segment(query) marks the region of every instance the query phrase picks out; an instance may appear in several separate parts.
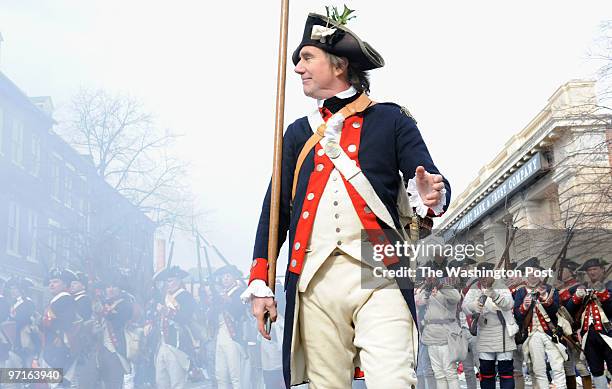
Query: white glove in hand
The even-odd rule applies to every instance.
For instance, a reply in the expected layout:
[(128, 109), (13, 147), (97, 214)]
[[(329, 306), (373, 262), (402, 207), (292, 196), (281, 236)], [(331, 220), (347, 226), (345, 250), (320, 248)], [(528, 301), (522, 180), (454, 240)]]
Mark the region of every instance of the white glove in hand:
[(575, 295), (579, 298), (584, 298), (586, 295), (586, 290), (582, 287), (578, 288), (577, 289), (575, 292)]

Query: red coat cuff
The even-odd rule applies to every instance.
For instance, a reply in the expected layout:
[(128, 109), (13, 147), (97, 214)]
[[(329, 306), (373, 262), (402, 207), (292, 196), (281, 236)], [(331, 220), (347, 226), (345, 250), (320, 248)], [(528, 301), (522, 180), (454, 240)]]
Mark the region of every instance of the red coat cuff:
[(263, 258), (254, 259), (252, 264), (250, 273), (249, 284), (256, 279), (263, 280), (267, 285), (268, 277), (268, 263), (267, 259)]

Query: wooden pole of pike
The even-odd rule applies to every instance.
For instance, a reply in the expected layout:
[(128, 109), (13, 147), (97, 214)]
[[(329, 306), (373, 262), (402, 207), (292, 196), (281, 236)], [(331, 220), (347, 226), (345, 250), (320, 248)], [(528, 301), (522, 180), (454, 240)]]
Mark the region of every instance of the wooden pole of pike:
[[(269, 230), (268, 251), (268, 285), (273, 292), (275, 286), (278, 243), (279, 211), (280, 205), (281, 183), (282, 149), (284, 122), (285, 88), (286, 78), (287, 56), (288, 19), (289, 15), (289, 0), (281, 0), (281, 13), (277, 78), (276, 105), (274, 142), (273, 167), (271, 186), (271, 200)], [(268, 313), (265, 314), (265, 324), (266, 332), (270, 333), (271, 321)]]

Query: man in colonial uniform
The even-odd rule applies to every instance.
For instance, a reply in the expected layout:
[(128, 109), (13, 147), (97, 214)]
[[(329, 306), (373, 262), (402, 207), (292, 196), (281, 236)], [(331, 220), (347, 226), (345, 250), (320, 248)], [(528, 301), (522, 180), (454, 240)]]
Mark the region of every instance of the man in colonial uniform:
[[(472, 314), (467, 314), (461, 309), (466, 295), (473, 286), (479, 279), (474, 277), (469, 279), (460, 278), (457, 284), (457, 287), (461, 295), (461, 299), (458, 305), (460, 310), (459, 315), (459, 319), (463, 334), (466, 338), (468, 342), (468, 352), (466, 357), (462, 362), (467, 389), (477, 389), (478, 385), (475, 369), (478, 365), (477, 337), (471, 335), (469, 329), (472, 324)], [(474, 267), (477, 261), (469, 257), (460, 260), (456, 259), (449, 262), (449, 268), (458, 268), (462, 270), (468, 270)]]
[[(4, 328), (0, 328), (0, 368), (5, 367), (10, 356), (11, 344), (11, 339), (5, 333)], [(8, 319), (9, 315), (9, 309), (10, 307), (8, 298), (4, 296), (5, 288), (5, 279), (0, 278), (0, 326)], [(12, 364), (14, 367), (17, 364)], [(9, 363), (9, 367), (11, 364)]]
[[(405, 388), (415, 384), (416, 342), (414, 288), (406, 279), (395, 279), (408, 286), (399, 289), (391, 286), (393, 279), (374, 277), (371, 268), (383, 265), (362, 255), (361, 229), (377, 234), (383, 229), (390, 229), (383, 238), (398, 241), (402, 229), (396, 200), (400, 194), (407, 200), (407, 192), (399, 172), (407, 179), (416, 175), (409, 183), (411, 205), (416, 207), (421, 216), (441, 214), (450, 199), (450, 186), (438, 173), (414, 120), (406, 109), (391, 103), (376, 104), (368, 98), (369, 80), (366, 72), (383, 66), (384, 62), (380, 54), (345, 26), (346, 17), (331, 18), (311, 13), (307, 19), (303, 37), (292, 57), (306, 95), (317, 100), (316, 111), (290, 124), (284, 135), (282, 159), (279, 242), (283, 243), (289, 230), (289, 256), (285, 288), (287, 301), (283, 347), (283, 368), (286, 385), (296, 385), (309, 380), (311, 388), (349, 388), (356, 366), (363, 368), (368, 388)], [(264, 314), (268, 312), (273, 321), (277, 315), (273, 295), (267, 286), (270, 194), (269, 188), (263, 204), (257, 233), (249, 286), (242, 299), (252, 301), (253, 312), (263, 337), (271, 338), (264, 328)], [(405, 258), (387, 257), (382, 261), (387, 268), (397, 269), (406, 264)], [(362, 281), (370, 286), (362, 288)]]
[(75, 300), (77, 307), (77, 312), (80, 318), (86, 321), (90, 320), (92, 316), (92, 309), (93, 305), (91, 297), (87, 294), (88, 279), (87, 275), (83, 272), (77, 271), (75, 273), (76, 279), (71, 283), (70, 288), (70, 292), (73, 296)]
[[(532, 273), (528, 276), (527, 285), (518, 289), (515, 295), (514, 314), (519, 325), (528, 327), (528, 336), (523, 345), (523, 351), (527, 364), (531, 363), (534, 375), (533, 380), (539, 389), (546, 389), (549, 385), (546, 362), (548, 360), (551, 370), (552, 379), (557, 389), (566, 389), (564, 362), (567, 358), (565, 348), (560, 342), (560, 330), (557, 326), (557, 313), (559, 306), (559, 296), (558, 291), (549, 285), (545, 285), (542, 278), (536, 277)], [(517, 270), (525, 271), (529, 267), (542, 270), (538, 258), (534, 257), (520, 264)], [(531, 321), (525, 320), (531, 314)]]
[(104, 389), (122, 389), (124, 382), (124, 375), (131, 373), (131, 365), (127, 358), (127, 347), (125, 333), (125, 328), (133, 313), (133, 297), (121, 288), (126, 285), (127, 275), (117, 270), (112, 273), (107, 282), (104, 299), (101, 312), (102, 324), (102, 345), (99, 352), (99, 364), (101, 380), (104, 384)]
[[(460, 324), (458, 320), (458, 304), (461, 298), (460, 292), (454, 288), (453, 280), (448, 277), (442, 279), (429, 276), (425, 282), (425, 287), (419, 291), (418, 299), (425, 302), (426, 307), (423, 318), (421, 342), (427, 347), (430, 362), (434, 375), (437, 389), (459, 389), (457, 370), (457, 360), (451, 360), (452, 349), (448, 341), (448, 333), (457, 333), (461, 331)], [(445, 270), (449, 265), (444, 257), (438, 256), (424, 266), (433, 270)]]
[(93, 305), (91, 297), (87, 294), (88, 276), (84, 273), (80, 271), (74, 271), (75, 278), (70, 285), (70, 291), (75, 301), (78, 320), (75, 326), (74, 339), (78, 344), (74, 351), (76, 359), (75, 371), (78, 387), (84, 389), (96, 386), (98, 377), (97, 370), (96, 351), (98, 339), (94, 329), (94, 321), (92, 317), (93, 311)]
[[(496, 384), (496, 375), (498, 375), (501, 389), (514, 389), (513, 364), (513, 353), (516, 348), (514, 336), (518, 329), (512, 314), (514, 303), (511, 292), (501, 279), (495, 280), (490, 277), (481, 279), (473, 285), (467, 293), (463, 302), (463, 311), (471, 315), (477, 314), (477, 346), (480, 370), (481, 389), (494, 389)], [(484, 270), (491, 270), (495, 268), (495, 264), (484, 262), (477, 267)]]
[(241, 275), (237, 268), (231, 265), (227, 265), (215, 271), (215, 279), (217, 283), (213, 298), (213, 316), (218, 324), (215, 329), (216, 333), (215, 352), (215, 377), (219, 389), (239, 389), (246, 384), (243, 380), (243, 366), (246, 356), (243, 328), (246, 310), (240, 299), (240, 295), (244, 290), (243, 284), (239, 279)]
[(54, 368), (62, 368), (64, 374), (63, 387), (70, 387), (72, 381), (74, 376), (74, 357), (70, 349), (75, 346), (71, 340), (75, 322), (77, 318), (75, 301), (68, 291), (70, 283), (77, 277), (68, 269), (60, 269), (54, 268), (50, 272), (47, 278), (47, 283), (52, 296), (48, 306), (45, 310), (42, 320), (43, 334), (43, 349), (42, 356), (46, 366)]
[[(514, 351), (513, 356), (514, 371), (513, 373), (515, 385), (515, 389), (525, 389), (525, 381), (523, 371), (523, 366), (524, 358), (522, 350), (522, 344), (517, 344), (518, 348)], [(508, 287), (514, 300), (515, 300), (516, 292), (527, 284), (527, 282), (521, 275), (520, 277), (517, 275), (508, 279)], [(510, 262), (510, 269), (516, 269), (520, 261), (515, 262)]]
[(166, 269), (156, 275), (154, 281), (165, 281), (166, 292), (163, 304), (158, 304), (160, 341), (155, 359), (156, 377), (156, 384), (159, 389), (180, 389), (186, 386), (191, 362), (194, 356), (194, 338), (189, 326), (193, 319), (196, 308), (196, 303), (194, 298), (185, 288), (182, 280), (190, 274), (176, 266)]
[[(563, 260), (560, 265), (561, 268), (560, 273), (559, 286), (558, 284), (560, 307), (558, 313), (559, 320), (566, 320), (571, 327), (574, 323), (574, 318), (567, 309), (568, 304), (570, 300), (574, 295), (576, 291), (582, 284), (577, 280), (576, 271), (580, 265), (576, 262), (571, 260)], [(568, 354), (568, 360), (564, 363), (567, 385), (568, 389), (576, 389), (577, 385), (576, 378), (576, 371), (581, 377), (583, 389), (592, 389), (592, 383), (591, 376), (585, 361), (582, 357), (582, 353), (575, 342), (565, 342)], [(576, 341), (575, 331), (570, 336)]]
[(599, 258), (594, 258), (586, 261), (578, 270), (585, 271), (588, 277), (587, 288), (578, 287), (567, 303), (567, 310), (577, 318), (582, 338), (582, 345), (593, 380), (596, 389), (607, 389), (607, 381), (604, 368), (604, 361), (609, 371), (612, 365), (612, 325), (609, 318), (612, 317), (612, 289), (606, 285), (605, 272), (606, 262)]
[(35, 356), (40, 351), (41, 341), (38, 331), (34, 331), (33, 326), (34, 316), (36, 313), (36, 308), (34, 303), (28, 295), (28, 290), (34, 285), (31, 280), (19, 277), (11, 277), (7, 282), (6, 287), (12, 303), (10, 310), (10, 319), (15, 322), (15, 338), (13, 346), (13, 352), (18, 356), (19, 361), (17, 366), (30, 367)]

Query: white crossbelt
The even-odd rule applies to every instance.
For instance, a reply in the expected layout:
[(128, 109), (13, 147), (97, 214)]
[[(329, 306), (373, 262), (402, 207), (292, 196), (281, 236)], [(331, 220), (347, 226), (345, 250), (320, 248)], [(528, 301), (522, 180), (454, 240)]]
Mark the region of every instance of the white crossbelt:
[[(374, 189), (361, 170), (357, 165), (355, 161), (351, 160), (335, 139), (327, 136), (327, 134), (319, 143), (336, 168), (348, 182), (350, 182), (357, 192), (364, 200), (372, 212), (381, 220), (396, 232), (403, 239), (408, 240), (408, 236), (402, 228), (401, 232), (396, 228), (393, 219), (385, 205), (376, 193)], [(316, 111), (307, 116), (311, 128), (314, 132), (321, 125), (325, 123), (319, 112)], [(406, 199), (399, 203), (407, 204), (407, 194), (402, 184), (399, 193), (404, 194)], [(412, 213), (412, 207), (407, 207)], [(340, 134), (338, 133), (338, 139)]]

